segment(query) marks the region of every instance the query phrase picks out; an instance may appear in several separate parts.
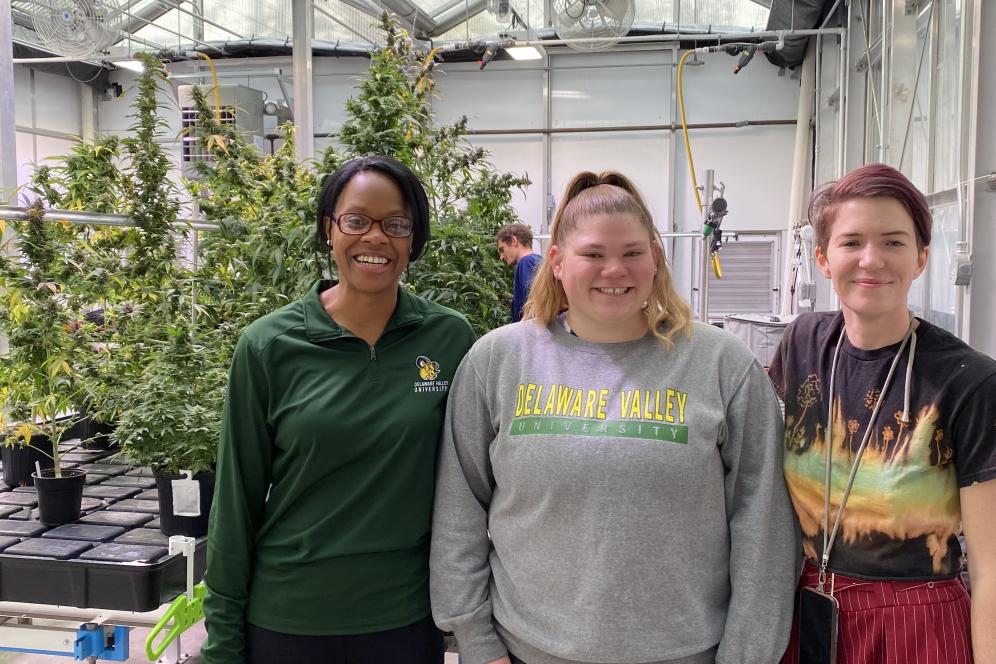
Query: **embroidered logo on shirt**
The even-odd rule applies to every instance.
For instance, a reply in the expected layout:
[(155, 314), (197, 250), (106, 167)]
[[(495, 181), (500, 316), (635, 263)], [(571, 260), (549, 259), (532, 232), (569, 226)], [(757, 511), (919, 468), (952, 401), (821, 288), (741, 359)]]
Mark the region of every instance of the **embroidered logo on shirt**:
[(415, 364), (418, 369), (419, 375), (419, 380), (414, 383), (414, 390), (416, 393), (423, 392), (447, 392), (450, 381), (442, 380), (438, 380), (440, 373), (440, 365), (426, 356), (421, 355), (416, 358)]
[(416, 365), (419, 369), (420, 378), (424, 381), (435, 380), (438, 375), (440, 367), (438, 363), (425, 356), (419, 356), (416, 360)]

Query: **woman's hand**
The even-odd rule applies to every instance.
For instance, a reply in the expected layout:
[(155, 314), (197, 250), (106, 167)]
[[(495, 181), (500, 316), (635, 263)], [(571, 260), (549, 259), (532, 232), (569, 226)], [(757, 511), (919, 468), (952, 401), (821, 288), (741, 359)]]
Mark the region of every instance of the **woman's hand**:
[(510, 658), (509, 656), (505, 656), (498, 659), (493, 660), (487, 664), (511, 664)]

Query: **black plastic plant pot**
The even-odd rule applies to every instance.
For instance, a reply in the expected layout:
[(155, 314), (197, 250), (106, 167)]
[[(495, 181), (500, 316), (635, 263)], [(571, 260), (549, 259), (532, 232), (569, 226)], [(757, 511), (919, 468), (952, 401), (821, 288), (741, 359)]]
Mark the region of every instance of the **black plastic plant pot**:
[(114, 425), (97, 421), (87, 418), (84, 422), (80, 436), (83, 440), (83, 447), (89, 449), (106, 450), (116, 446), (112, 445), (110, 435), (115, 429)]
[(157, 472), (155, 476), (160, 510), (160, 529), (166, 536), (179, 535), (191, 537), (202, 537), (207, 535), (208, 527), (208, 520), (214, 492), (215, 475), (213, 471), (199, 473), (192, 478), (200, 484), (199, 491), (199, 498), (200, 516), (193, 517), (185, 516), (178, 516), (173, 513), (173, 493), (172, 480), (184, 479), (184, 475), (161, 474)]
[(42, 524), (53, 526), (73, 522), (80, 518), (82, 497), (86, 476), (86, 471), (78, 469), (63, 469), (60, 477), (56, 477), (54, 469), (42, 470), (40, 475), (36, 472), (32, 474), (38, 497), (39, 520)]
[(43, 469), (50, 469), (54, 467), (50, 439), (46, 436), (36, 435), (31, 438), (30, 446), (24, 445), (19, 442), (9, 446), (5, 443), (0, 450), (0, 460), (2, 460), (4, 483), (11, 487), (26, 486), (31, 485), (31, 478), (36, 469), (36, 461)]

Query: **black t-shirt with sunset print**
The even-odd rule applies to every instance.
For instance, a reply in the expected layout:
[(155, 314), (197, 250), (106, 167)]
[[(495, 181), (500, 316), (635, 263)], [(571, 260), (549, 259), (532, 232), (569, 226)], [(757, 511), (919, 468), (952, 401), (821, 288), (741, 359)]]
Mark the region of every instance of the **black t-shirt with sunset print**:
[[(959, 572), (961, 551), (956, 537), (961, 529), (959, 488), (996, 479), (996, 362), (940, 328), (919, 319), (911, 386), (910, 423), (902, 422), (904, 387), (909, 348), (905, 348), (862, 457), (828, 567), (841, 574), (876, 579), (952, 577)], [(834, 351), (844, 320), (840, 312), (802, 314), (787, 329), (769, 371), (786, 411), (784, 465), (786, 482), (800, 523), (805, 556), (815, 561), (822, 555), (829, 377)], [(830, 517), (832, 525), (853, 459), (899, 344), (870, 351), (856, 348), (845, 338), (840, 353), (833, 420)]]

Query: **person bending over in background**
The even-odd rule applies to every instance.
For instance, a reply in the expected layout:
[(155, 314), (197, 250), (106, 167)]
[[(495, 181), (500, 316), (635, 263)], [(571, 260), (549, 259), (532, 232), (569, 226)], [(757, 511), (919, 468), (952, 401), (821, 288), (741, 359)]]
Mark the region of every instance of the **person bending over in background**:
[[(931, 215), (925, 198), (905, 176), (890, 166), (870, 163), (819, 190), (811, 200), (809, 216), (817, 235), (816, 262), (839, 296), (841, 311), (800, 315), (786, 331), (769, 371), (776, 389), (786, 402), (785, 475), (802, 530), (805, 565), (800, 587), (818, 589), (823, 568), (822, 602), (831, 594), (839, 607), (837, 661), (851, 664), (971, 662), (974, 641), (976, 662), (996, 662), (996, 532), (991, 525), (996, 493), (996, 363), (937, 326), (912, 315), (906, 305), (912, 281), (925, 269), (931, 236)], [(784, 662), (821, 662), (821, 631), (829, 645), (825, 624), (812, 618), (805, 603)], [(971, 601), (959, 576), (961, 551), (957, 537), (964, 526), (973, 590)]]
[(553, 224), (551, 246), (534, 282), (525, 321), (492, 331), (477, 342), (459, 367), (448, 405), (437, 479), (430, 564), (431, 599), (437, 625), (455, 632), (463, 664), (524, 662), (535, 664), (586, 662), (775, 662), (788, 640), (799, 552), (796, 528), (780, 468), (782, 420), (777, 400), (763, 369), (745, 346), (718, 328), (692, 322), (689, 307), (676, 294), (651, 215), (630, 181), (617, 173), (585, 173), (571, 180)]
[(327, 182), (319, 198), (316, 246), (334, 257), (339, 282), (320, 281), (300, 300), (254, 322), (243, 333), (236, 348), (227, 395), (208, 544), (205, 664), (292, 662), (296, 664), (441, 664), (444, 640), (429, 616), (428, 551), (434, 469), (449, 382), (475, 335), (466, 320), (457, 313), (409, 294), (397, 282), (410, 261), (419, 258), (429, 236), (429, 207), (421, 184), (406, 166), (388, 157), (370, 156), (345, 163)]
[(500, 259), (508, 265), (515, 268), (514, 275), (512, 305), (512, 323), (521, 321), (523, 307), (528, 297), (531, 285), (537, 268), (541, 262), (541, 255), (532, 252), (533, 236), (531, 229), (527, 225), (515, 223), (503, 226), (497, 234), (496, 239)]

